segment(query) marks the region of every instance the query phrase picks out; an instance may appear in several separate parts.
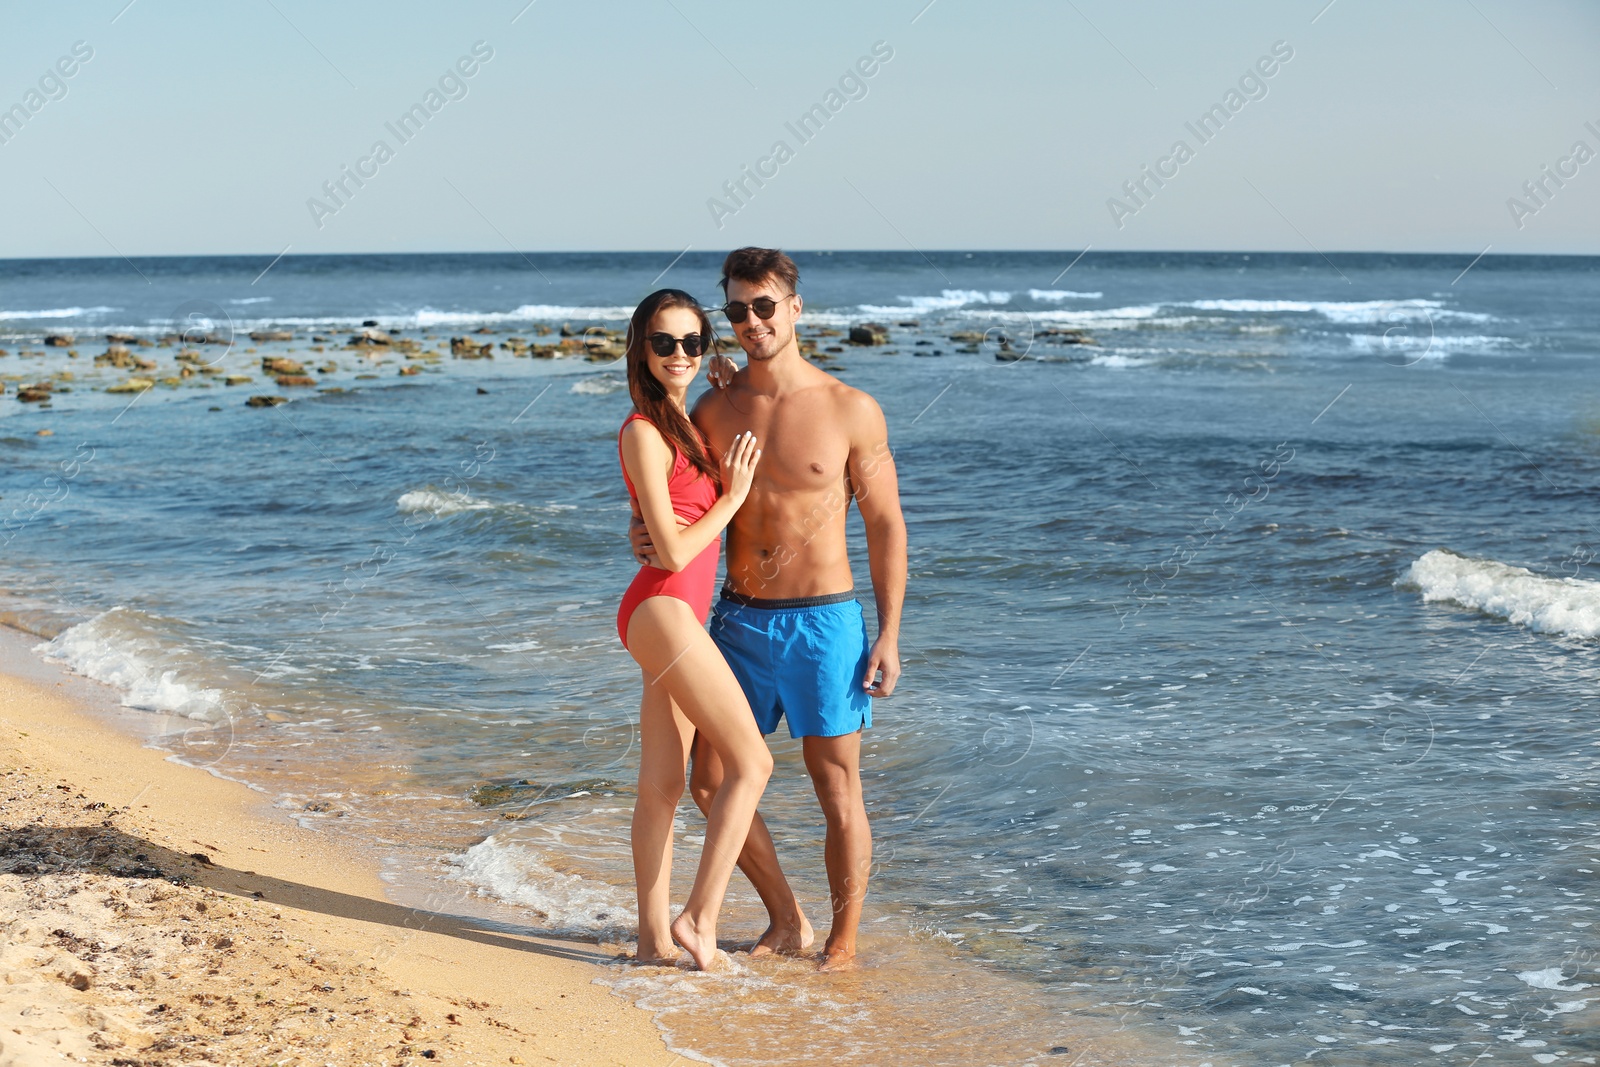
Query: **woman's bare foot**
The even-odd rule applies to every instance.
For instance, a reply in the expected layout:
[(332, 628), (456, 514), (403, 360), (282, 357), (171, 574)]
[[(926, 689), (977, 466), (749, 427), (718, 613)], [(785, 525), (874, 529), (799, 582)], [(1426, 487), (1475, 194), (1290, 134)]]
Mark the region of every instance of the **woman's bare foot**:
[(776, 924), (770, 925), (750, 952), (751, 958), (760, 958), (773, 954), (800, 955), (814, 943), (815, 935), (810, 923), (797, 908), (795, 915), (796, 922), (792, 921), (781, 925)]
[(716, 962), (718, 955), (714, 929), (707, 935), (699, 930), (691, 919), (685, 914), (678, 917), (671, 925), (671, 936), (691, 956), (697, 969), (703, 971), (711, 970)]
[(642, 941), (638, 944), (632, 962), (643, 965), (661, 965), (670, 966), (675, 965), (681, 953), (676, 944), (669, 940), (663, 944), (648, 944)]

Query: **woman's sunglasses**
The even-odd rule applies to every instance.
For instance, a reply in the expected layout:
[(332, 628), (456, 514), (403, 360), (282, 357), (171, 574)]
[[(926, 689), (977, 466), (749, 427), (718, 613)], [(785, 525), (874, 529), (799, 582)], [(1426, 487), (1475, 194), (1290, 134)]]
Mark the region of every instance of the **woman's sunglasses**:
[[(758, 297), (748, 303), (740, 301), (730, 301), (721, 308), (731, 323), (738, 324), (745, 322), (752, 309), (761, 320), (768, 320), (772, 318), (778, 302), (769, 297)], [(785, 299), (795, 294), (787, 294), (780, 299)]]
[(659, 357), (670, 357), (681, 342), (686, 357), (699, 358), (705, 350), (703, 337), (697, 333), (690, 333), (681, 338), (676, 338), (665, 332), (649, 334), (647, 339), (653, 352)]

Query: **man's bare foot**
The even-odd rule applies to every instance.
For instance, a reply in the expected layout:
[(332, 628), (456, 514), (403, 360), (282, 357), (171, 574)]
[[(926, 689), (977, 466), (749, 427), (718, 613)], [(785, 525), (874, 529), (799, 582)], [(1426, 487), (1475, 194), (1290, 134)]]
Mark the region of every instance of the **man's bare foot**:
[(854, 949), (847, 949), (836, 947), (830, 947), (824, 950), (823, 958), (817, 970), (822, 973), (841, 973), (856, 970), (858, 965)]
[(810, 923), (803, 914), (797, 910), (798, 923), (787, 923), (781, 926), (776, 924), (770, 925), (750, 952), (751, 958), (761, 958), (772, 954), (800, 955), (814, 943), (815, 935)]
[(697, 969), (703, 971), (711, 970), (717, 961), (718, 953), (714, 930), (707, 936), (699, 930), (687, 915), (680, 915), (671, 925), (671, 936), (691, 956)]

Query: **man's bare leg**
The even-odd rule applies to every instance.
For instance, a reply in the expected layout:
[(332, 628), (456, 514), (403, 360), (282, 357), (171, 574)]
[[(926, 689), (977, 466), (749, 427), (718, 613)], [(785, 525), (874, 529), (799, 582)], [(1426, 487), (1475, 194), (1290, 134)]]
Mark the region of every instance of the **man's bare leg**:
[[(776, 953), (794, 955), (802, 952), (814, 942), (814, 931), (803, 913), (781, 868), (771, 836), (758, 810), (753, 820), (745, 845), (738, 858), (738, 865), (756, 890), (769, 914), (769, 926), (751, 951), (752, 958)], [(693, 761), (690, 787), (693, 798), (703, 813), (708, 811), (723, 780), (724, 771), (717, 753), (697, 735), (692, 746)]]
[(826, 820), (825, 858), (833, 915), (832, 927), (826, 942), (821, 970), (827, 971), (845, 970), (854, 967), (857, 934), (870, 873), (872, 845), (860, 778), (861, 731), (837, 737), (807, 737), (803, 739), (804, 757)]

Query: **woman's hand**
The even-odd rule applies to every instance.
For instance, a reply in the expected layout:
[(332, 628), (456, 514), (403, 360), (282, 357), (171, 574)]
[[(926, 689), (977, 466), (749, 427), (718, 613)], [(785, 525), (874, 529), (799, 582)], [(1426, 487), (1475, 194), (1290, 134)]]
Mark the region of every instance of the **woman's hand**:
[(724, 494), (739, 503), (744, 501), (752, 484), (754, 470), (761, 453), (753, 433), (744, 432), (736, 435), (730, 448), (721, 461), (721, 477)]
[(738, 370), (738, 366), (729, 356), (718, 353), (713, 355), (707, 366), (707, 379), (716, 389), (725, 389), (731, 384)]

